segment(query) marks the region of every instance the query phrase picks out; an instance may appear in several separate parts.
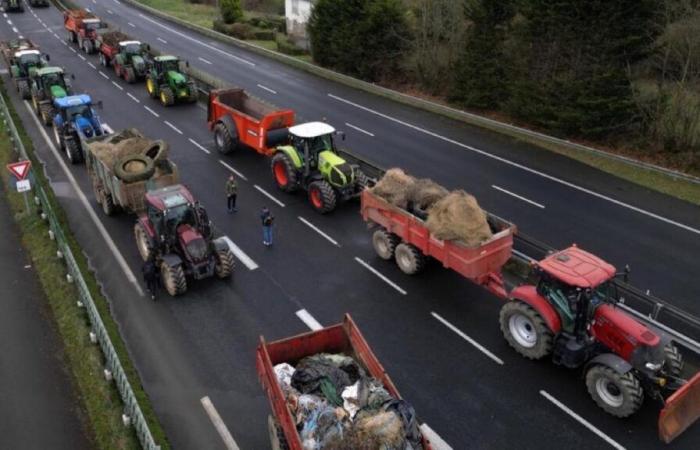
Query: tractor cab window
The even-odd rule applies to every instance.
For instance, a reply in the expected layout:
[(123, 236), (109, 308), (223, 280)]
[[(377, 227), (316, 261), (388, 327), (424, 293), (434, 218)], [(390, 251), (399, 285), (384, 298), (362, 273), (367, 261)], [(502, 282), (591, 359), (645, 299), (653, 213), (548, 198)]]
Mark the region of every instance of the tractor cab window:
[(52, 73), (43, 76), (42, 81), (45, 87), (53, 86), (58, 85), (65, 87), (65, 86), (62, 74), (56, 73)]
[(616, 298), (616, 292), (615, 285), (610, 281), (606, 281), (598, 286), (592, 290), (591, 295), (591, 304), (592, 306), (611, 301)]
[(148, 204), (147, 210), (147, 214), (150, 222), (154, 225), (155, 231), (157, 235), (161, 235), (163, 230), (162, 229), (162, 221), (163, 215), (161, 211), (154, 207)]
[(82, 116), (87, 119), (91, 118), (92, 114), (91, 109), (88, 105), (76, 105), (68, 108), (64, 110), (65, 118), (70, 121), (74, 121), (77, 117)]
[(40, 55), (36, 54), (25, 54), (19, 57), (19, 64), (24, 65), (22, 66), (38, 65), (40, 62)]
[(122, 52), (129, 55), (135, 55), (140, 53), (141, 48), (140, 44), (135, 43), (131, 43), (127, 45), (122, 45), (121, 48)]
[(85, 30), (89, 31), (93, 31), (97, 30), (101, 28), (101, 23), (99, 22), (87, 22), (89, 23), (84, 23), (84, 26)]
[(333, 150), (333, 145), (332, 136), (329, 134), (321, 136), (315, 137), (308, 140), (310, 153), (315, 154), (328, 150)]
[(160, 62), (160, 72), (177, 71), (175, 72), (179, 71), (179, 61), (175, 60), (170, 60), (168, 61), (164, 61)]

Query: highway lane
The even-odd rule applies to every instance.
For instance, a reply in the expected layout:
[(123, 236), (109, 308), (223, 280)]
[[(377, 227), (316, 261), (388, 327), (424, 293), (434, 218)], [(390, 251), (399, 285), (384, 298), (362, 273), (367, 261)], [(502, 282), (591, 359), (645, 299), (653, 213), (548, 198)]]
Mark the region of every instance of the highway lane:
[[(513, 220), (525, 232), (558, 247), (575, 242), (599, 254), (620, 267), (629, 264), (633, 269), (633, 278), (639, 285), (678, 306), (700, 316), (700, 307), (695, 300), (700, 294), (700, 287), (694, 282), (695, 256), (700, 250), (700, 208), (625, 182), (558, 155), (437, 116), (396, 104), (307, 74), (235, 47), (219, 43), (178, 26), (155, 19), (129, 5), (108, 0), (97, 5), (81, 0), (83, 4), (129, 33), (163, 50), (188, 58), (192, 65), (245, 88), (250, 92), (281, 107), (294, 107), (303, 119), (328, 118), (331, 123), (347, 130), (350, 138), (347, 144), (353, 151), (387, 166), (400, 165), (419, 175), (431, 177), (450, 187), (463, 187), (476, 195), (482, 204), (495, 213)], [(513, 206), (515, 198), (492, 186), (497, 186), (547, 207), (541, 211)], [(486, 151), (498, 157), (542, 173), (536, 173), (475, 153), (474, 149)], [(659, 216), (654, 218), (614, 202), (621, 202)], [(558, 177), (562, 182), (574, 184), (578, 189), (544, 177), (542, 174)]]
[[(303, 329), (292, 313), (301, 304), (325, 323), (338, 320), (344, 310), (352, 311), (406, 397), (416, 405), (420, 415), (452, 445), (472, 442), (475, 428), (448, 418), (458, 410), (468, 417), (482, 417), (483, 404), (492, 399), (501, 400), (491, 408), (496, 426), (483, 434), (482, 443), (504, 442), (503, 429), (513, 429), (510, 436), (535, 445), (513, 413), (521, 410), (523, 401), (534, 403), (540, 431), (545, 432), (553, 422), (562, 427), (554, 440), (563, 444), (575, 436), (589, 447), (600, 445), (597, 438), (542, 403), (535, 388), (528, 396), (517, 396), (522, 377), (501, 385), (492, 382), (499, 379), (486, 365), (482, 374), (474, 371), (486, 363), (482, 355), (456, 339), (450, 330), (436, 326), (428, 311), (436, 302), (455, 301), (456, 313), (439, 312), (491, 348), (500, 346), (507, 365), (526, 369), (534, 387), (538, 379), (525, 364), (504, 346), (495, 323), (497, 303), (480, 290), (439, 270), (435, 272), (443, 280), (402, 279), (396, 270), (374, 261), (365, 230), (354, 208), (349, 207), (328, 218), (310, 215), (302, 197), (279, 197), (287, 207), (276, 209), (283, 234), (272, 254), (257, 244), (260, 233), (255, 215), (237, 215), (232, 221), (218, 209), (214, 211), (214, 220), (259, 263), (264, 276), (240, 268), (233, 283), (233, 304), (221, 299), (231, 293), (215, 281), (197, 286), (185, 299), (154, 304), (130, 301), (128, 322), (147, 322), (146, 328), (162, 328), (157, 334), (158, 345), (150, 342), (151, 336), (124, 332), (140, 371), (147, 373), (146, 386), (175, 441), (189, 449), (191, 426), (187, 407), (194, 409), (193, 403), (169, 398), (176, 383), (166, 383), (162, 374), (175, 373), (186, 390), (215, 389), (212, 399), (237, 439), (252, 448), (264, 441), (264, 418), (267, 408), (251, 369), (255, 335), (282, 336)], [(174, 158), (182, 165), (185, 180), (210, 207), (219, 201), (216, 179), (223, 180), (226, 172), (214, 156), (200, 163), (199, 158), (207, 155), (184, 138), (190, 136), (206, 143), (207, 133), (199, 125), (204, 113), (192, 108), (163, 109), (151, 104), (159, 120), (128, 97), (114, 96), (116, 86), (85, 64), (76, 66), (79, 87), (98, 94), (97, 98), (110, 99), (103, 115), (114, 129), (137, 123), (172, 142)], [(241, 211), (256, 211), (261, 200), (251, 183), (270, 189), (265, 162), (249, 154), (230, 162), (251, 181), (241, 185)], [(129, 219), (104, 220), (133, 267), (138, 269), (138, 260), (131, 240)], [(357, 253), (407, 289), (409, 296), (402, 296), (352, 261)], [(555, 370), (545, 364), (541, 365), (549, 390), (553, 372), (564, 393), (580, 387), (572, 374)], [(458, 373), (454, 391), (461, 393), (436, 401), (436, 374)], [(296, 219), (301, 214), (339, 241), (341, 248), (337, 250)], [(41, 37), (37, 37), (52, 55), (71, 56), (58, 39)], [(594, 410), (591, 416), (617, 434), (616, 423)], [(650, 421), (641, 423), (646, 429), (634, 431), (635, 440), (648, 440)], [(80, 167), (73, 168), (86, 193), (90, 187)], [(184, 133), (181, 135), (158, 121), (166, 119)], [(157, 355), (159, 344), (168, 348), (167, 358)], [(120, 324), (127, 313), (117, 311), (126, 305), (115, 304)], [(584, 393), (573, 397), (573, 401), (588, 402)], [(456, 353), (460, 359), (460, 371), (454, 371)], [(231, 366), (250, 357), (250, 363)], [(252, 417), (249, 423), (241, 423), (242, 417)], [(433, 286), (458, 286), (436, 290)], [(97, 272), (109, 279), (109, 271)], [(474, 390), (489, 395), (470, 395)], [(425, 370), (425, 361), (431, 363), (429, 372)], [(396, 310), (406, 313), (396, 319)], [(295, 308), (285, 307), (284, 298)], [(309, 285), (319, 279), (317, 289)], [(473, 304), (463, 300), (475, 296)], [(496, 394), (506, 392), (502, 401)], [(394, 332), (387, 337), (389, 324)], [(241, 400), (250, 400), (241, 408)], [(163, 315), (162, 304), (169, 310)], [(146, 310), (147, 318), (138, 317)], [(174, 360), (173, 365), (160, 359)]]

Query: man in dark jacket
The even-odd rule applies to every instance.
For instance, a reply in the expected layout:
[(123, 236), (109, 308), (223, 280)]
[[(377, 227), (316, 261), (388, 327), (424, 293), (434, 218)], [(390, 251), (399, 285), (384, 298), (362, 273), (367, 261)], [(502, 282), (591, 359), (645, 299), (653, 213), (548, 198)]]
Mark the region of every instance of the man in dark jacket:
[(143, 278), (149, 292), (150, 292), (152, 301), (156, 299), (156, 295), (159, 283), (159, 278), (158, 269), (153, 254), (150, 254), (146, 261), (144, 263), (142, 267)]
[(274, 217), (270, 211), (267, 207), (263, 207), (260, 217), (262, 222), (263, 232), (263, 244), (267, 246), (272, 246), (272, 228), (274, 220)]
[(236, 212), (237, 210), (236, 206), (237, 192), (237, 183), (233, 175), (231, 175), (227, 181), (226, 186), (227, 204), (229, 213)]

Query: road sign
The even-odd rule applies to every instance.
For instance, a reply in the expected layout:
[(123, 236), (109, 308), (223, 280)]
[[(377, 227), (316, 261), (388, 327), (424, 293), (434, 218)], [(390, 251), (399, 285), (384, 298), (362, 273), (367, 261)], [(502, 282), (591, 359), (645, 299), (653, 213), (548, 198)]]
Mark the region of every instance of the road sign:
[(31, 165), (31, 161), (27, 160), (23, 160), (25, 161), (20, 161), (16, 163), (8, 164), (7, 168), (19, 181), (24, 180), (28, 176)]
[(16, 182), (17, 191), (21, 193), (22, 192), (26, 192), (31, 190), (31, 184), (29, 179), (23, 179), (25, 180), (20, 180)]

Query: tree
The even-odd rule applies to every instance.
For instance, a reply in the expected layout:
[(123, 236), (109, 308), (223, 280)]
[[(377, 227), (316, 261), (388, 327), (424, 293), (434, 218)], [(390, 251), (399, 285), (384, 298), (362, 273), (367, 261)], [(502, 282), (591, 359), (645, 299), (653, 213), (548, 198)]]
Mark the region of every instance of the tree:
[(222, 17), (224, 22), (228, 24), (234, 23), (240, 21), (243, 17), (243, 11), (241, 5), (240, 0), (219, 0), (219, 6)]

